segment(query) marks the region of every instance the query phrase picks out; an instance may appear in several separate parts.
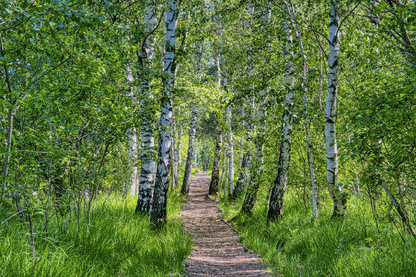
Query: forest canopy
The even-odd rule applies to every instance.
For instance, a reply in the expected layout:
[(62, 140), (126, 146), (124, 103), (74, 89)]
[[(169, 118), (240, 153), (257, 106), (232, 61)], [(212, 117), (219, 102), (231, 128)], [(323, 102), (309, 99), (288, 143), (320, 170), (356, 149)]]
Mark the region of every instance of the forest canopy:
[[(405, 0), (231, 0), (156, 0), (122, 1), (0, 0), (0, 149), (1, 171), (0, 237), (19, 241), (27, 253), (18, 259), (30, 273), (46, 257), (47, 241), (59, 241), (59, 234), (71, 234), (77, 242), (65, 237), (68, 247), (82, 248), (81, 235), (104, 217), (107, 208), (113, 221), (117, 212), (129, 215), (120, 219), (144, 230), (164, 229), (172, 245), (182, 245), (173, 266), (164, 265), (166, 273), (173, 268), (179, 272), (191, 246), (190, 238), (180, 239), (181, 224), (175, 221), (189, 192), (194, 171), (205, 171), (211, 175), (208, 193), (216, 199), (248, 243), (274, 266), (278, 266), (277, 256), (292, 251), (297, 258), (284, 258), (284, 274), (301, 274), (295, 268), (301, 263), (306, 275), (315, 274), (309, 259), (318, 250), (298, 250), (288, 244), (291, 228), (317, 234), (329, 231), (335, 242), (345, 237), (337, 223), (360, 229), (345, 246), (352, 258), (359, 247), (368, 247), (375, 256), (382, 255), (374, 248), (387, 246), (386, 260), (403, 250), (411, 262), (400, 262), (384, 272), (392, 275), (413, 272), (416, 214), (415, 205), (416, 173), (416, 2)], [(16, 250), (5, 248), (0, 254), (0, 275), (14, 275), (9, 254)], [(321, 274), (352, 276), (358, 272), (350, 268), (345, 272), (330, 265), (322, 265)], [(249, 236), (265, 240), (264, 245), (274, 245), (270, 251), (257, 245)], [(123, 253), (114, 268), (124, 273)], [(289, 221), (295, 218), (301, 222), (298, 227), (289, 226)], [(262, 231), (255, 235), (254, 226)]]

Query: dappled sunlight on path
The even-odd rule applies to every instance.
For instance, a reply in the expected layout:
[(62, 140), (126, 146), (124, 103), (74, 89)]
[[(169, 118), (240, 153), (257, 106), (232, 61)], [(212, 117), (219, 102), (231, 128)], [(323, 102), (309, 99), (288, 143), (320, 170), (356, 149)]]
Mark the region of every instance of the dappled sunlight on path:
[(210, 177), (205, 173), (197, 173), (191, 182), (190, 193), (191, 200), (184, 208), (182, 214), (185, 230), (192, 236), (194, 243), (194, 247), (191, 254), (185, 262), (186, 270), (186, 276), (272, 276), (272, 274), (266, 271), (262, 262), (258, 255), (247, 251), (238, 241), (238, 237), (231, 228), (222, 221), (218, 213), (217, 203), (209, 199), (207, 195)]

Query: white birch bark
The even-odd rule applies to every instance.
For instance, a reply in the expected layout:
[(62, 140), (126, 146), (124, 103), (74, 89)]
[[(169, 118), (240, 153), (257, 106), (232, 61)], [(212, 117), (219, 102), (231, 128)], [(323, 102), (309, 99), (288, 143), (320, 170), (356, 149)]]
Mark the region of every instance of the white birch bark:
[(166, 217), (167, 198), (167, 194), (169, 186), (170, 176), (170, 160), (172, 123), (173, 109), (173, 93), (175, 80), (176, 66), (175, 54), (176, 38), (175, 32), (177, 24), (178, 13), (177, 6), (177, 2), (174, 0), (170, 0), (166, 18), (166, 40), (164, 66), (163, 91), (163, 96), (161, 100), (160, 133), (158, 148), (158, 159), (153, 201), (151, 215), (151, 220), (155, 225), (160, 227), (163, 223)]
[[(177, 145), (175, 149), (176, 155), (175, 153), (175, 157), (177, 161), (177, 176), (181, 175), (180, 174), (181, 160), (181, 151), (182, 127), (180, 123), (179, 126), (177, 133)], [(179, 185), (179, 180), (177, 184)]]
[[(241, 138), (239, 148), (239, 153), (238, 168), (240, 169), (240, 173), (243, 166), (243, 161), (245, 153), (244, 148), (244, 142)], [(241, 111), (242, 125), (244, 131), (246, 128), (245, 112), (244, 105), (244, 100), (241, 106)], [(246, 138), (247, 140), (247, 137)]]
[(137, 133), (135, 127), (133, 127), (133, 128), (129, 130), (129, 145), (128, 154), (131, 166), (132, 166), (131, 187), (130, 194), (134, 196), (138, 194), (138, 168), (137, 164), (138, 160), (137, 137)]
[[(286, 44), (284, 47), (284, 54), (286, 62), (285, 71), (285, 81), (286, 93), (284, 106), (281, 143), (279, 161), (277, 175), (274, 182), (270, 197), (268, 216), (267, 222), (274, 221), (283, 215), (283, 208), (284, 196), (287, 185), (287, 180), (289, 171), (292, 136), (292, 124), (294, 100), (294, 59), (292, 50), (293, 44), (292, 32), (289, 21), (286, 19), (283, 24), (283, 29), (285, 34)], [(285, 5), (285, 9), (289, 11), (288, 7)]]
[(215, 58), (217, 71), (216, 70), (217, 78), (217, 87), (220, 88), (221, 88), (221, 71), (220, 62), (221, 58), (219, 57), (221, 57), (220, 53), (218, 53)]
[[(138, 168), (137, 164), (138, 160), (138, 151), (137, 134), (136, 127), (134, 126), (127, 132), (129, 133), (128, 150), (128, 155), (130, 166), (131, 164), (132, 172), (130, 182), (130, 195), (134, 196), (138, 194)], [(128, 80), (131, 84), (134, 80), (131, 68), (127, 68), (127, 82)], [(134, 88), (131, 86), (131, 91), (129, 96), (131, 97), (133, 104), (135, 101), (134, 92)]]
[(308, 164), (310, 174), (310, 178), (312, 194), (312, 198), (313, 214), (316, 219), (318, 216), (318, 211), (316, 191), (314, 161), (313, 149), (310, 137), (309, 125), (308, 108), (309, 97), (308, 96), (308, 63), (306, 54), (303, 46), (303, 42), (302, 37), (299, 26), (296, 20), (296, 16), (295, 9), (291, 0), (292, 16), (296, 25), (296, 31), (298, 39), (299, 46), (301, 51), (303, 62), (303, 79), (302, 86), (304, 90), (303, 109), (304, 109), (303, 118), (305, 131), (305, 135), (307, 144)]
[[(172, 190), (173, 192), (176, 188), (176, 185), (179, 185), (179, 180), (177, 172), (177, 164), (176, 153), (177, 155), (176, 146), (176, 136), (174, 135), (172, 136), (172, 140), (171, 158), (170, 156), (171, 162), (172, 184)], [(174, 132), (176, 128), (176, 123), (174, 109), (173, 112), (173, 120), (172, 118), (173, 124), (172, 122), (173, 126), (172, 128)]]
[[(217, 129), (216, 147), (214, 156), (214, 160), (212, 173), (211, 178), (209, 190), (209, 194), (211, 195), (215, 195), (220, 192), (220, 186), (222, 186), (222, 176), (221, 179), (221, 183), (219, 179), (221, 153), (223, 141), (222, 140), (222, 130), (217, 126), (218, 131)], [(220, 59), (220, 55), (218, 52), (216, 56), (217, 80), (217, 86), (219, 90), (221, 87), (221, 82)], [(224, 176), (224, 174), (221, 175)]]
[(327, 155), (327, 182), (329, 191), (334, 203), (333, 217), (345, 216), (347, 209), (347, 198), (341, 186), (338, 186), (338, 155), (336, 135), (337, 98), (338, 88), (338, 60), (340, 48), (339, 37), (339, 13), (340, 7), (339, 0), (332, 0), (329, 41), (328, 72), (328, 89), (326, 106), (325, 111), (325, 131)]
[(140, 137), (141, 147), (141, 164), (139, 184), (139, 192), (136, 209), (136, 212), (149, 213), (151, 212), (154, 184), (154, 178), (156, 166), (155, 157), (154, 129), (153, 114), (148, 109), (151, 104), (151, 87), (150, 70), (153, 58), (154, 46), (154, 42), (155, 38), (149, 34), (157, 27), (157, 22), (155, 10), (153, 6), (146, 6), (145, 23), (145, 32), (148, 36), (144, 42), (140, 53), (139, 62), (142, 69), (141, 75), (142, 81), (140, 92), (143, 94), (143, 100), (141, 103), (141, 110), (143, 111), (143, 115), (141, 116), (142, 122)]
[(229, 197), (232, 197), (234, 189), (234, 155), (233, 138), (231, 122), (232, 113), (231, 112), (231, 107), (230, 104), (227, 108), (227, 121), (228, 129), (227, 133), (228, 147), (228, 154), (227, 152), (228, 158), (228, 193)]

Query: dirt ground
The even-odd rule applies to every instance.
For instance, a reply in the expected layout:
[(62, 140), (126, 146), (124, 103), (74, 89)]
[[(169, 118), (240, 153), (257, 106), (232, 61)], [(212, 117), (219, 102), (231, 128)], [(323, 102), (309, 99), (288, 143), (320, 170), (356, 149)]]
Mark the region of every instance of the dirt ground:
[(186, 272), (186, 276), (273, 276), (270, 272), (266, 271), (264, 264), (257, 254), (246, 250), (241, 243), (238, 242), (238, 235), (226, 224), (222, 221), (218, 212), (217, 203), (209, 199), (207, 195), (209, 187), (210, 176), (205, 173), (197, 173), (191, 182), (190, 193), (191, 200), (184, 208), (182, 214), (185, 230), (192, 236), (194, 243), (194, 247), (191, 254), (185, 262)]

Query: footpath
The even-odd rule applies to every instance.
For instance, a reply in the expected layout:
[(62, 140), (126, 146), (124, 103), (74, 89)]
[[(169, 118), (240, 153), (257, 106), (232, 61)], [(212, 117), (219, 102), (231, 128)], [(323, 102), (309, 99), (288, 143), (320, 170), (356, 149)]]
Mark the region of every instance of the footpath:
[(194, 243), (194, 247), (191, 254), (187, 259), (185, 263), (186, 271), (186, 276), (273, 276), (270, 272), (266, 271), (265, 265), (256, 253), (247, 250), (242, 244), (238, 242), (238, 236), (227, 224), (222, 221), (218, 212), (217, 203), (209, 199), (207, 195), (209, 187), (210, 176), (206, 173), (196, 173), (191, 183), (189, 195), (191, 199), (182, 211), (182, 217), (184, 224), (185, 231), (191, 235)]

